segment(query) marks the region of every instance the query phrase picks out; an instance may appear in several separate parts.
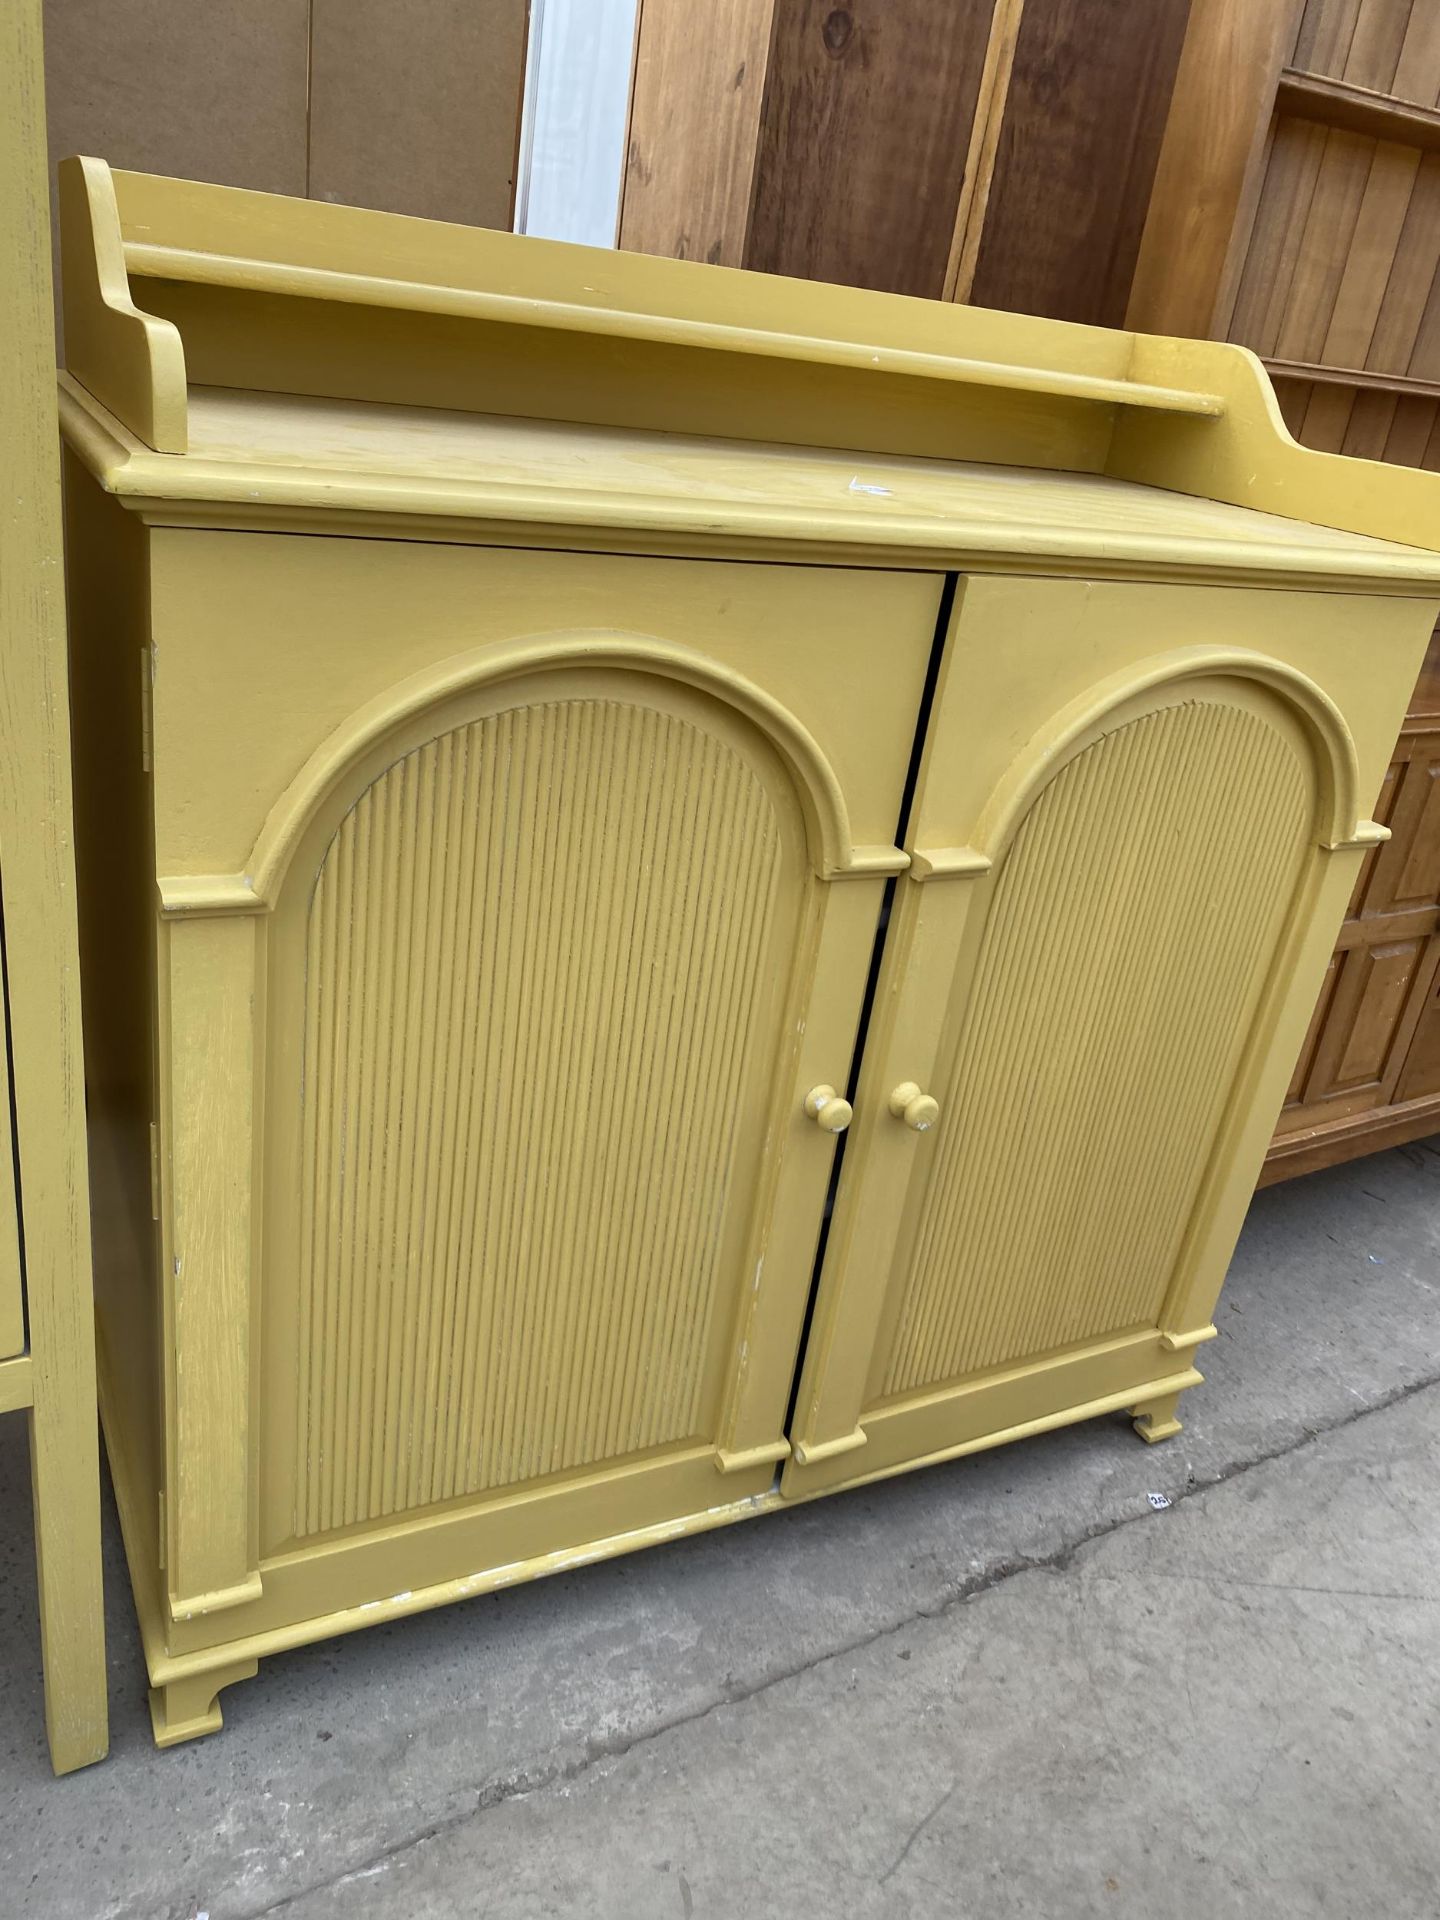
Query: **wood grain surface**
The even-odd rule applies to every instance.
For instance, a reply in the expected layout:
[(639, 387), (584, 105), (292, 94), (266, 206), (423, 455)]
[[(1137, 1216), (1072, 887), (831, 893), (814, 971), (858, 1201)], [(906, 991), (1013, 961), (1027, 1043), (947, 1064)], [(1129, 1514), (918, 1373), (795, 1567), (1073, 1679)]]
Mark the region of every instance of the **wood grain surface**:
[[(1237, 219), (1238, 286), (1228, 332), (1266, 357), (1289, 431), (1311, 448), (1379, 462), (1440, 470), (1440, 151), (1440, 7), (1417, 0), (1307, 0), (1276, 89), (1274, 119), (1250, 217)], [(1438, 650), (1433, 646), (1384, 780), (1377, 812), (1393, 836), (1366, 861), (1292, 1080), (1265, 1173), (1267, 1181), (1306, 1171), (1440, 1129), (1440, 720), (1433, 709)]]
[(961, 0), (942, 8), (927, 0), (860, 0), (838, 7), (826, 0), (785, 0), (776, 8), (760, 127), (747, 266), (928, 297), (941, 295), (992, 14), (991, 0)]
[(1248, 229), (1260, 191), (1277, 77), (1292, 47), (1299, 0), (1194, 0), (1169, 106), (1163, 142), (1130, 295), (1126, 324), (1147, 331), (1207, 335), (1224, 329), (1221, 317), (1233, 303), (1239, 235)]
[(646, 0), (640, 17), (620, 226), (620, 245), (628, 249), (735, 266), (744, 264), (760, 116), (770, 36), (772, 0), (711, 0), (700, 33), (689, 0)]
[(1020, 26), (986, 219), (970, 297), (976, 303), (1114, 326), (1123, 323), (1189, 10), (1187, 0), (1027, 0)]
[(1298, 28), (1291, 65), (1300, 71), (1328, 76), (1418, 104), (1434, 106), (1440, 98), (1440, 11), (1431, 0), (1308, 0)]

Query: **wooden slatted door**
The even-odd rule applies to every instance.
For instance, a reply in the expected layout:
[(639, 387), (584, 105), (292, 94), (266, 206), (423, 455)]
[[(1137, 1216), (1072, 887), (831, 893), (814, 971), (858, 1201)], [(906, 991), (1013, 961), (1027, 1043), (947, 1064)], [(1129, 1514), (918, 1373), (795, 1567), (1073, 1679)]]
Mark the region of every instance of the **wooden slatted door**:
[[(560, 635), (519, 644), (498, 670), (419, 708), (354, 757), (306, 826), (274, 917), (268, 973), (269, 1113), (262, 1559), (333, 1540), (360, 1554), (336, 1596), (368, 1597), (365, 1552), (399, 1524), (428, 1524), (436, 1579), (506, 1565), (730, 1506), (772, 1485), (836, 1140), (805, 1108), (811, 1084), (846, 1081), (886, 874), (902, 863), (896, 847), (850, 844), (846, 788), (803, 723), (748, 682), (677, 643)], [(834, 657), (854, 653), (840, 730), (879, 773), (879, 806), (896, 819), (940, 584), (872, 578), (849, 591), (899, 615), (885, 648), (852, 646), (838, 582), (816, 583), (799, 634), (780, 610), (736, 641), (758, 661), (819, 644), (833, 615)], [(709, 608), (746, 569), (691, 567), (672, 574)], [(286, 1605), (285, 1575), (265, 1565), (266, 1604)]]
[[(911, 826), (915, 865), (899, 886), (799, 1399), (787, 1490), (800, 1494), (970, 1446), (1072, 1409), (1145, 1402), (1140, 1383), (1191, 1383), (1189, 1348), (1204, 1336), (1213, 1301), (1190, 1284), (1202, 1264), (1213, 1295), (1239, 1215), (1227, 1173), (1246, 1087), (1275, 1089), (1245, 1152), (1257, 1159), (1297, 1036), (1275, 1038), (1274, 1012), (1295, 963), (1292, 922), (1315, 873), (1321, 767), (1294, 700), (1244, 657), (1203, 643), (1262, 631), (1261, 597), (1176, 588), (970, 581), (950, 643)], [(1323, 945), (1302, 963), (1318, 973)]]
[[(1440, 7), (1411, 0), (1289, 0), (1290, 26), (1276, 47), (1274, 115), (1238, 213), (1229, 272), (1216, 302), (1215, 329), (1259, 352), (1271, 372), (1284, 419), (1297, 440), (1320, 451), (1436, 470), (1440, 457)], [(1357, 886), (1262, 1176), (1262, 1185), (1422, 1135), (1440, 1126), (1440, 1089), (1425, 1061), (1433, 1040), (1440, 874), (1440, 708), (1433, 648), (1375, 811), (1395, 836), (1368, 864)], [(1192, 322), (1142, 300), (1130, 324), (1162, 330)], [(1262, 7), (1251, 18), (1268, 40), (1279, 30)]]
[(640, 11), (619, 232), (625, 248), (1120, 327), (1191, 0), (945, 0), (730, 0), (704, 9), (704, 33), (696, 33), (692, 0), (647, 0)]
[[(1406, 0), (1292, 0), (1293, 25), (1277, 77), (1274, 119), (1233, 239), (1230, 281), (1219, 302), (1219, 329), (1262, 354), (1275, 378), (1281, 406), (1296, 438), (1319, 449), (1433, 468), (1440, 459), (1435, 417), (1440, 393), (1435, 275), (1440, 230), (1440, 11)], [(1154, 317), (1140, 312), (1131, 322), (1154, 324)]]
[(1433, 642), (1375, 810), (1392, 837), (1365, 860), (1287, 1096), (1261, 1182), (1265, 1184), (1350, 1156), (1363, 1143), (1373, 1148), (1412, 1139), (1440, 1127), (1440, 750), (1440, 641)]

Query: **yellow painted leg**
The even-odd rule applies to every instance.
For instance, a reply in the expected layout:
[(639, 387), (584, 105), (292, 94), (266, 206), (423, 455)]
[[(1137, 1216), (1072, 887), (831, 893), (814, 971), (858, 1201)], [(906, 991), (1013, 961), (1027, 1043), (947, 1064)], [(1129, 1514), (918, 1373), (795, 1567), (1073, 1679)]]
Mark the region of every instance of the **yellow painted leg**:
[(153, 1731), (157, 1747), (166, 1748), (219, 1730), (223, 1724), (218, 1695), (225, 1686), (256, 1675), (259, 1661), (252, 1659), (236, 1661), (198, 1674), (183, 1677), (151, 1689), (149, 1697)]
[(78, 1340), (69, 1352), (48, 1348), (50, 1364), (36, 1382), (36, 1401), (30, 1417), (32, 1483), (47, 1734), (54, 1771), (61, 1775), (102, 1759), (108, 1750), (108, 1718), (101, 1569), (97, 1430), (93, 1410), (93, 1361)]
[(1182, 1422), (1175, 1416), (1180, 1395), (1178, 1391), (1138, 1404), (1131, 1409), (1135, 1431), (1148, 1443), (1155, 1443), (1172, 1437), (1182, 1431)]

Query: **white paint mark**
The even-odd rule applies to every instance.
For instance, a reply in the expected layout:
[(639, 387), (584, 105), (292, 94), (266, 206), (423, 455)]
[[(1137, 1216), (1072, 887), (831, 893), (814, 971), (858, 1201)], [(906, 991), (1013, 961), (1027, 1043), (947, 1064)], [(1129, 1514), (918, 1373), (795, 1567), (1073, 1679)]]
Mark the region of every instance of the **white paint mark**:
[(848, 492), (884, 497), (891, 497), (893, 490), (881, 485), (862, 482), (858, 475), (851, 479), (848, 488)]

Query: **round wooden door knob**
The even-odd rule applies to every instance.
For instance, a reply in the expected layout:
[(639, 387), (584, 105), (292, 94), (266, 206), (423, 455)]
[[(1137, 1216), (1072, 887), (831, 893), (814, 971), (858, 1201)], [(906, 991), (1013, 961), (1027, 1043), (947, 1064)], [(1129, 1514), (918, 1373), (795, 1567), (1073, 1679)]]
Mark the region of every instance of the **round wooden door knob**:
[(917, 1132), (927, 1131), (938, 1121), (940, 1109), (938, 1103), (933, 1097), (923, 1092), (915, 1082), (907, 1081), (897, 1086), (890, 1096), (889, 1107), (892, 1114), (903, 1121), (906, 1126)]
[(823, 1131), (838, 1134), (846, 1130), (854, 1116), (851, 1104), (836, 1093), (834, 1086), (823, 1084), (811, 1089), (804, 1101), (805, 1112)]

